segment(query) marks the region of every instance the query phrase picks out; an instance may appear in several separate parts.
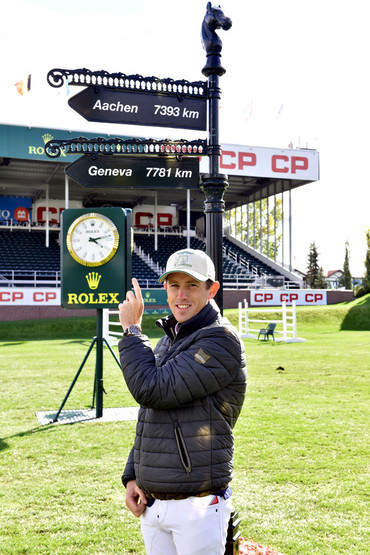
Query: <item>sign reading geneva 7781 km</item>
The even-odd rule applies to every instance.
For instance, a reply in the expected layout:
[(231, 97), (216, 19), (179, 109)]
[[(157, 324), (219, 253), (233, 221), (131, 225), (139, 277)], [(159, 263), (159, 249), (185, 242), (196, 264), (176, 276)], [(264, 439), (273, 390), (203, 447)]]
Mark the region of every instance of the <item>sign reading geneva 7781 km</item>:
[(92, 160), (90, 155), (85, 155), (66, 167), (64, 173), (85, 187), (109, 187), (164, 188), (169, 187), (174, 188), (197, 189), (199, 185), (199, 159), (195, 157), (185, 157), (181, 160), (168, 157), (138, 157), (105, 155)]
[(206, 130), (207, 126), (206, 121), (207, 104), (205, 98), (196, 98), (184, 96), (155, 93), (127, 92), (102, 87), (97, 93), (93, 87), (88, 87), (70, 99), (67, 104), (89, 121), (111, 123), (121, 123), (138, 125), (159, 126), (197, 130)]

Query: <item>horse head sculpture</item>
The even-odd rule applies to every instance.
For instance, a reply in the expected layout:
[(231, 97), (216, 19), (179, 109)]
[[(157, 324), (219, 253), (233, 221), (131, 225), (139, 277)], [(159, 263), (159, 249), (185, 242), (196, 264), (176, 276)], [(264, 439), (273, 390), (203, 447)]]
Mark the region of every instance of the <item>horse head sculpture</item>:
[(207, 55), (207, 62), (201, 73), (207, 76), (213, 73), (220, 75), (224, 75), (225, 69), (221, 67), (220, 57), (221, 59), (222, 42), (216, 32), (216, 29), (228, 30), (232, 26), (232, 22), (230, 18), (226, 17), (220, 7), (211, 6), (211, 2), (208, 2), (207, 9), (202, 25), (202, 43)]

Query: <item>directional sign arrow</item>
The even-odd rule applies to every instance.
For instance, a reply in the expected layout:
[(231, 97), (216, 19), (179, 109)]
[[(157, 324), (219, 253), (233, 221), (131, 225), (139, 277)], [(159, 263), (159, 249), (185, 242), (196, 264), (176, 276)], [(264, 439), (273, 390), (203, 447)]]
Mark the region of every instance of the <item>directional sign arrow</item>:
[(199, 189), (199, 158), (185, 157), (180, 161), (175, 158), (159, 157), (137, 157), (105, 155), (93, 160), (90, 155), (84, 155), (65, 168), (65, 173), (83, 186), (89, 188), (112, 187), (130, 187), (152, 189), (173, 187), (171, 188)]
[(87, 120), (97, 122), (142, 125), (199, 130), (205, 131), (207, 127), (206, 121), (207, 103), (206, 98), (196, 98), (165, 93), (129, 92), (109, 89), (104, 87), (99, 88), (96, 93), (97, 88), (90, 86), (71, 98), (68, 102), (70, 106)]

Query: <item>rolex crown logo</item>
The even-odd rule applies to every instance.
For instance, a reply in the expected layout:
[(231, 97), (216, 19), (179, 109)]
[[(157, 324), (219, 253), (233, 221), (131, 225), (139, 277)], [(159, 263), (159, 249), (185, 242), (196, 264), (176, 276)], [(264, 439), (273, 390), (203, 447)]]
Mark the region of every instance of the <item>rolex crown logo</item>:
[(44, 144), (45, 144), (54, 138), (53, 137), (51, 134), (47, 133), (46, 132), (43, 136), (42, 134), (42, 138), (44, 142)]
[(97, 289), (98, 286), (101, 278), (101, 275), (96, 272), (91, 272), (85, 276), (87, 280), (89, 287), (89, 288), (94, 290)]

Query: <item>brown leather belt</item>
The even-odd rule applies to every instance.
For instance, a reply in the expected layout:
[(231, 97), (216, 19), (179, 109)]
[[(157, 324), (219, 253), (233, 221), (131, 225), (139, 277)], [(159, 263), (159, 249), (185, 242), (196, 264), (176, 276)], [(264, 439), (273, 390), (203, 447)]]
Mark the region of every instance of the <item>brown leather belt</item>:
[(170, 500), (181, 500), (186, 499), (190, 497), (205, 497), (209, 495), (221, 495), (223, 491), (227, 489), (227, 486), (215, 489), (206, 491), (199, 493), (153, 493), (145, 492), (147, 499)]

